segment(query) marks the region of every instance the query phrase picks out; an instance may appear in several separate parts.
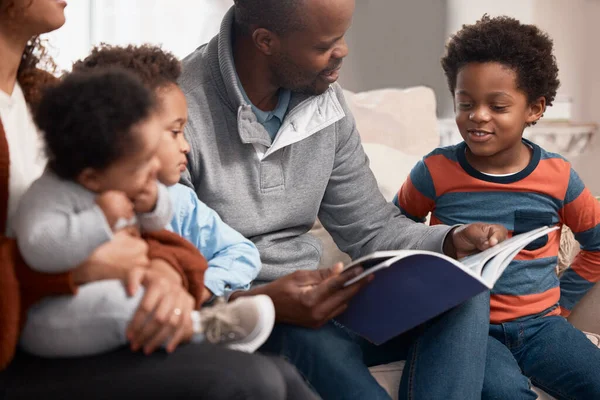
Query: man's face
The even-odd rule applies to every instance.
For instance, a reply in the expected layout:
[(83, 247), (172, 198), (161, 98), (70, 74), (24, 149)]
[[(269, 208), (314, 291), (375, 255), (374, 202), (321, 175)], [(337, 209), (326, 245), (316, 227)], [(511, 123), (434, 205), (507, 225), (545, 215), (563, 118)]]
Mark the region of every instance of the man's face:
[(294, 91), (314, 95), (323, 94), (338, 78), (343, 59), (348, 53), (348, 48), (344, 36), (351, 23), (355, 4), (354, 0), (307, 0), (302, 6), (301, 16), (305, 21), (301, 30), (292, 31), (278, 38), (278, 43), (270, 59), (271, 71), (279, 86)]

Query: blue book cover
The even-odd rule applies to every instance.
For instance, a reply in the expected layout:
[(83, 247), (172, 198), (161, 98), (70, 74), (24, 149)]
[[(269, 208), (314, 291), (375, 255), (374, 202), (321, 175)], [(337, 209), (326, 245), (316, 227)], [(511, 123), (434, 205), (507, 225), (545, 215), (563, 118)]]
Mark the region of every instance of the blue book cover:
[(486, 284), (471, 274), (438, 255), (422, 254), (414, 254), (394, 261), (388, 266), (375, 272), (373, 281), (369, 284), (351, 300), (346, 311), (336, 320), (375, 344), (380, 344), (423, 323), (436, 316), (489, 289)]
[(396, 336), (416, 327), (485, 291), (491, 289), (516, 255), (531, 242), (559, 228), (555, 226), (541, 228), (515, 236), (485, 251), (457, 261), (439, 253), (414, 250), (388, 251), (377, 252), (352, 262), (345, 269), (361, 266), (365, 271), (355, 278), (347, 282), (346, 287), (372, 274), (375, 278), (351, 299), (346, 310), (336, 320), (373, 343), (382, 344)]

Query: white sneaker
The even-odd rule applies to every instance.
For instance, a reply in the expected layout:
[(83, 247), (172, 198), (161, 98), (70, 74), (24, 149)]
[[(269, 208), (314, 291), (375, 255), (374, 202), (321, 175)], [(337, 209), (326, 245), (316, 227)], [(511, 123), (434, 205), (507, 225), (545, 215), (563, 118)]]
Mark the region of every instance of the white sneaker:
[(207, 341), (214, 344), (222, 344), (231, 349), (249, 353), (256, 351), (269, 337), (275, 321), (275, 310), (272, 300), (266, 295), (241, 297), (229, 303), (219, 302), (212, 306), (203, 308), (199, 311), (193, 313), (196, 320), (195, 333), (202, 333)]

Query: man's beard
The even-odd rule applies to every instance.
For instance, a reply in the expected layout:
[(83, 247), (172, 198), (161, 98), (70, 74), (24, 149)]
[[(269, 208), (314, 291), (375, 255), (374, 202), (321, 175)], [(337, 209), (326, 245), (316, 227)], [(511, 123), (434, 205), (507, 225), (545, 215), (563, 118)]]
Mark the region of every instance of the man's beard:
[(307, 73), (303, 73), (300, 67), (293, 63), (286, 55), (282, 54), (273, 59), (272, 72), (279, 86), (294, 92), (310, 95), (321, 95), (325, 90), (318, 89), (318, 80), (319, 74)]

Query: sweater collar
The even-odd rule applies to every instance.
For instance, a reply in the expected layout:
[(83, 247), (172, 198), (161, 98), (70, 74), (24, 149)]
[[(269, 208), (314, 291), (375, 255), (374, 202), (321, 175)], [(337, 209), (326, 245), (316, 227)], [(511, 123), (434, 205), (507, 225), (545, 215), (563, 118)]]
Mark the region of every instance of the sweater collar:
[(468, 161), (466, 155), (467, 146), (465, 142), (460, 143), (456, 148), (456, 156), (463, 170), (471, 176), (477, 179), (488, 182), (503, 184), (508, 184), (520, 181), (530, 175), (537, 167), (541, 159), (541, 148), (533, 142), (523, 138), (522, 141), (527, 145), (533, 149), (533, 155), (528, 165), (522, 170), (514, 174), (503, 176), (495, 176), (482, 173), (473, 167)]
[(314, 96), (302, 93), (291, 92), (288, 109), (278, 134), (273, 141), (269, 134), (257, 118), (249, 102), (245, 100), (238, 81), (233, 55), (232, 44), (232, 37), (234, 18), (234, 6), (226, 14), (222, 22), (219, 34), (210, 41), (206, 49), (206, 57), (212, 80), (221, 99), (225, 105), (237, 114), (237, 130), (242, 143), (253, 144), (261, 160), (282, 148), (303, 140), (345, 117), (345, 112), (336, 94), (335, 88), (339, 88), (336, 83), (322, 94)]

